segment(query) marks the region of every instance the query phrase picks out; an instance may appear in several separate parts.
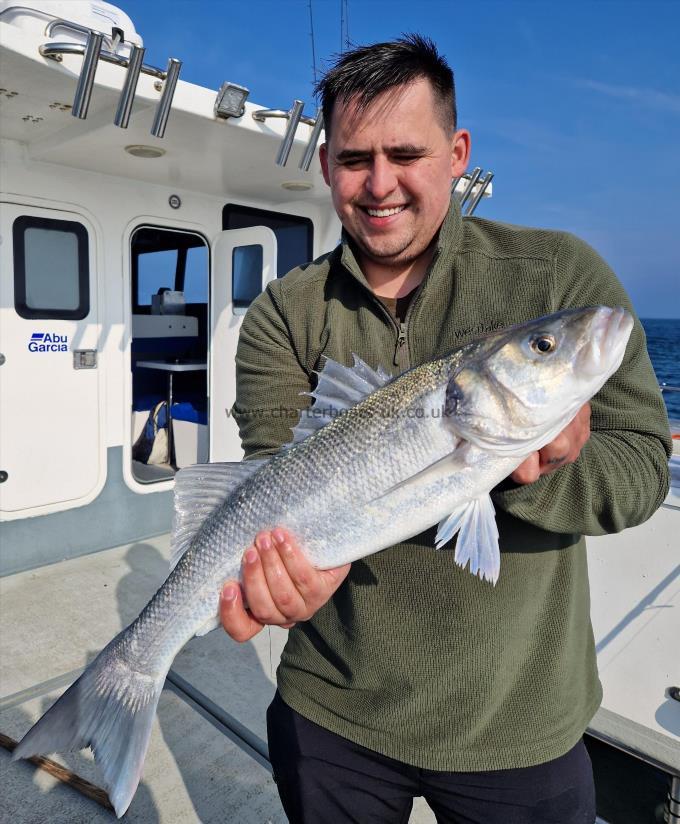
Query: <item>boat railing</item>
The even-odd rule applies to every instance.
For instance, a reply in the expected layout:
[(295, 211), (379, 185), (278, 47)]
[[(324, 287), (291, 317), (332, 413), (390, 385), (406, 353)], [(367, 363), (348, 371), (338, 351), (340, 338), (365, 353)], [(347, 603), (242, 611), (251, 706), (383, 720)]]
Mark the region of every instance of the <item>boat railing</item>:
[(308, 171), (323, 127), (323, 117), (321, 109), (318, 109), (314, 118), (307, 117), (302, 114), (304, 106), (303, 100), (295, 99), (290, 110), (276, 109), (264, 109), (253, 111), (252, 116), (255, 121), (263, 123), (269, 118), (283, 118), (289, 120), (275, 161), (278, 166), (285, 167), (294, 141), (295, 133), (300, 122), (304, 123), (312, 127), (312, 132), (305, 150), (299, 164), (301, 170)]
[[(41, 44), (38, 49), (41, 56), (62, 63), (64, 55), (83, 55), (83, 61), (71, 109), (72, 115), (80, 119), (86, 119), (94, 85), (97, 66), (100, 60), (123, 68), (127, 70), (113, 124), (127, 129), (140, 74), (155, 78), (155, 89), (162, 92), (151, 128), (151, 134), (161, 139), (164, 135), (182, 63), (177, 58), (170, 58), (166, 69), (144, 63), (145, 48), (125, 38), (124, 30), (114, 26), (110, 34), (67, 19), (40, 12), (50, 19), (45, 28), (45, 36), (51, 39), (57, 31), (84, 38), (86, 42), (70, 41), (53, 41)], [(309, 171), (324, 123), (320, 107), (313, 118), (303, 115), (304, 102), (296, 99), (290, 110), (276, 109), (263, 109), (253, 112), (253, 119), (263, 124), (268, 118), (286, 118), (288, 122), (275, 161), (278, 166), (286, 167), (300, 121), (313, 129), (299, 163), (300, 170)], [(245, 112), (244, 102), (249, 93), (247, 88), (226, 82), (219, 91), (215, 106), (215, 117), (241, 117)], [(25, 6), (11, 6), (0, 12), (0, 17), (7, 12), (35, 11)]]
[[(65, 54), (83, 55), (83, 64), (79, 77), (72, 108), (72, 115), (84, 120), (87, 116), (98, 62), (102, 60), (128, 69), (114, 120), (116, 126), (127, 128), (138, 81), (140, 74), (146, 74), (163, 83), (161, 95), (151, 129), (152, 136), (160, 138), (164, 135), (182, 63), (177, 58), (170, 58), (166, 70), (143, 63), (145, 48), (125, 40), (123, 30), (114, 27), (110, 36), (105, 33), (62, 18), (55, 18), (48, 23), (45, 33), (49, 38), (57, 28), (87, 37), (85, 44), (69, 42), (52, 42), (40, 45), (39, 51), (42, 56), (60, 62)], [(118, 48), (124, 45), (129, 45), (129, 55), (120, 54)], [(105, 41), (109, 49), (103, 49)]]
[(461, 176), (453, 179), (452, 183), (451, 192), (458, 197), (461, 210), (463, 210), (470, 199), (467, 209), (464, 213), (466, 217), (473, 215), (479, 203), (483, 196), (491, 196), (491, 190), (490, 185), (494, 176), (493, 172), (489, 171), (482, 177), (483, 169), (480, 167), (475, 167), (472, 171)]

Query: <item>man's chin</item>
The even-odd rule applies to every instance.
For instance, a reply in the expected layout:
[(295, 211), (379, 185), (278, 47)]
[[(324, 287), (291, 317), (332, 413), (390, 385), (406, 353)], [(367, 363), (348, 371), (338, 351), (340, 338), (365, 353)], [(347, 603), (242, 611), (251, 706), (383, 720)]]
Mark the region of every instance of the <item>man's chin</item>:
[(366, 237), (367, 236), (359, 234), (353, 237), (362, 255), (374, 262), (389, 265), (407, 260), (414, 257), (411, 252), (412, 239)]
[(405, 247), (387, 247), (370, 245), (363, 243), (359, 243), (358, 246), (361, 253), (367, 260), (375, 264), (387, 267), (397, 267), (409, 265), (419, 258), (425, 250), (419, 252), (415, 252), (407, 246)]

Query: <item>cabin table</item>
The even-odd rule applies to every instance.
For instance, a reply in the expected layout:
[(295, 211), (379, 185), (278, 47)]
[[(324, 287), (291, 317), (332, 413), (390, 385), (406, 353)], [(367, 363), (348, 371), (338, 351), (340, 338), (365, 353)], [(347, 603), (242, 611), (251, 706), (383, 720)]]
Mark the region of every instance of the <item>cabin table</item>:
[(168, 383), (167, 392), (167, 419), (168, 441), (168, 457), (170, 465), (175, 468), (174, 443), (173, 437), (172, 422), (173, 384), (173, 374), (177, 372), (199, 371), (207, 369), (207, 361), (182, 361), (144, 360), (142, 361), (137, 361), (136, 365), (141, 368), (146, 368), (159, 370), (167, 372)]

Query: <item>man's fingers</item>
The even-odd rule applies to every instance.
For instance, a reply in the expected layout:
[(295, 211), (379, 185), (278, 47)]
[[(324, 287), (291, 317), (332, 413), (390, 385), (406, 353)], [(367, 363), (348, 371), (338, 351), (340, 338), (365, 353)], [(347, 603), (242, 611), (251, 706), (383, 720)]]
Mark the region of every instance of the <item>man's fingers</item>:
[(264, 626), (254, 618), (244, 608), (242, 596), (238, 583), (232, 581), (225, 584), (221, 594), (219, 607), (221, 623), (226, 632), (236, 641), (245, 642), (258, 633)]
[[(249, 547), (244, 554), (242, 564), (242, 588), (232, 589), (232, 585), (225, 587), (220, 604), (220, 615), (224, 627), (234, 640), (247, 640), (268, 624), (289, 628), (299, 621), (307, 620), (327, 601), (340, 585), (350, 569), (350, 564), (330, 570), (321, 571), (314, 568), (306, 558), (291, 535), (284, 528), (258, 533), (253, 546)], [(247, 603), (247, 610), (244, 605), (244, 598)]]
[[(570, 459), (574, 460), (573, 454), (572, 443), (569, 437), (565, 433), (560, 433), (552, 442), (548, 444), (539, 451), (539, 460), (541, 468), (550, 471), (559, 467)], [(577, 450), (576, 455), (579, 455)]]
[(272, 536), (277, 546), (279, 556), (283, 563), (292, 583), (303, 600), (308, 610), (313, 613), (316, 609), (328, 600), (341, 584), (349, 571), (351, 564), (328, 570), (319, 570), (312, 566), (302, 552), (293, 538), (284, 530), (278, 528), (272, 531)]
[(540, 456), (541, 474), (548, 474), (563, 465), (573, 463), (578, 457), (583, 447), (589, 438), (590, 434), (590, 425), (591, 407), (587, 402), (579, 411), (575, 417), (553, 441), (540, 450)]
[[(273, 533), (261, 533), (256, 539), (256, 546), (259, 551), (262, 567), (274, 608), (288, 620), (301, 620), (307, 617), (308, 608), (305, 601), (304, 594), (298, 589), (296, 580), (292, 580), (289, 571), (281, 558), (284, 552), (291, 552), (292, 548), (285, 534), (276, 529)], [(274, 536), (279, 533), (277, 541)]]
[(262, 561), (262, 555), (276, 550), (258, 550), (257, 545), (264, 546), (262, 536), (266, 533), (261, 533), (257, 536), (255, 546), (250, 547), (244, 554), (242, 564), (242, 584), (249, 610), (257, 621), (263, 624), (284, 624), (290, 622), (291, 618), (280, 611), (275, 604), (264, 569)]
[(517, 467), (510, 477), (515, 483), (522, 484), (532, 483), (540, 477), (540, 461), (538, 452), (534, 452), (526, 458), (524, 462)]

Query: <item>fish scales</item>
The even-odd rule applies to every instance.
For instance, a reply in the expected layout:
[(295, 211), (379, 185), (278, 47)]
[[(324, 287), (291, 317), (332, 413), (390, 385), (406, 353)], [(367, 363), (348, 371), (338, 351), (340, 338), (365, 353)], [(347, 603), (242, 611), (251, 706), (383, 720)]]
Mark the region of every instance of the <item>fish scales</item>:
[[(13, 758), (91, 747), (118, 817), (126, 811), (138, 786), (160, 691), (174, 656), (191, 637), (216, 627), (220, 590), (226, 580), (239, 578), (241, 556), (258, 531), (280, 526), (290, 529), (315, 567), (333, 567), (390, 546), (440, 522), (435, 543), (440, 547), (457, 535), (453, 561), (482, 579), (478, 586), (488, 586), (499, 577), (500, 555), (490, 490), (529, 454), (553, 439), (620, 364), (633, 323), (625, 309), (595, 308), (568, 310), (496, 333), (389, 381), (357, 359), (353, 369), (329, 361), (320, 375), (310, 415), (339, 399), (338, 416), (327, 412), (298, 431), (310, 436), (262, 464), (214, 465), (181, 471), (176, 479), (176, 539), (184, 553), (138, 618), (109, 643), (79, 678), (20, 741)], [(362, 385), (376, 389), (354, 405)]]

